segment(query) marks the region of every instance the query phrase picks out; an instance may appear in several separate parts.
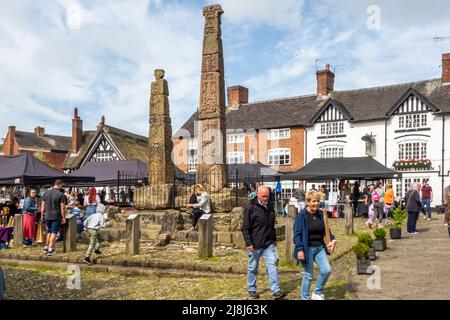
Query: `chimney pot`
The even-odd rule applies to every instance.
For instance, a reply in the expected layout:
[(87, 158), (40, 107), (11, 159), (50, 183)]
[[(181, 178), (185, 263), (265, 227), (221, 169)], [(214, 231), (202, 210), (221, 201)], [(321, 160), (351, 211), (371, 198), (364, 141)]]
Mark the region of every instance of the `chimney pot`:
[(317, 82), (317, 96), (322, 96), (320, 97), (326, 96), (330, 93), (334, 91), (334, 79), (335, 75), (334, 74), (330, 69), (330, 65), (326, 63), (326, 67), (325, 70), (320, 70), (316, 72)]
[(228, 103), (228, 108), (233, 109), (237, 109), (243, 104), (247, 104), (248, 102), (248, 88), (238, 85), (236, 86), (228, 87), (227, 89)]
[(45, 128), (39, 126), (35, 128), (34, 131), (37, 136), (42, 137), (45, 135)]
[(78, 114), (78, 110), (76, 106), (74, 109), (74, 117), (72, 120), (72, 131), (71, 148), (71, 152), (75, 154), (78, 152), (81, 147), (82, 143), (82, 137), (83, 133), (82, 124), (83, 123), (81, 119)]
[(444, 53), (446, 54), (442, 54), (442, 83), (450, 83), (450, 53)]

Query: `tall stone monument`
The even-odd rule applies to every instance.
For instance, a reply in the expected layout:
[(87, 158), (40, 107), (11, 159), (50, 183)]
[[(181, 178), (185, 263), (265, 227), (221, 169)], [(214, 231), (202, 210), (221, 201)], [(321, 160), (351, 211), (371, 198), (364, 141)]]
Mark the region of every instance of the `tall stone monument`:
[(165, 72), (161, 69), (154, 70), (155, 81), (151, 83), (150, 112), (149, 147), (149, 185), (156, 185), (169, 184), (173, 182), (174, 166), (172, 156), (173, 143), (171, 138), (172, 134), (171, 121), (169, 110), (169, 102), (168, 97), (169, 95), (168, 84), (164, 77)]
[(199, 146), (197, 176), (197, 182), (202, 184), (210, 191), (215, 192), (227, 185), (228, 179), (226, 161), (226, 142), (225, 113), (225, 92), (224, 73), (223, 52), (221, 36), (221, 16), (223, 13), (221, 6), (216, 4), (204, 7), (203, 12), (205, 19), (202, 59), (201, 78), (200, 103), (198, 111), (198, 138)]

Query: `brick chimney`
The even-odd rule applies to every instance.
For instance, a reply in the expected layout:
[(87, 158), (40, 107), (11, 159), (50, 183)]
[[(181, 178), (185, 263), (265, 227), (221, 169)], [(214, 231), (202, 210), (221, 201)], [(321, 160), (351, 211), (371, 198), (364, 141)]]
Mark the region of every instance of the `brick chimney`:
[(71, 148), (71, 152), (75, 154), (78, 152), (81, 147), (82, 143), (82, 138), (83, 132), (82, 125), (82, 121), (78, 114), (78, 110), (76, 106), (74, 109), (74, 116), (72, 120), (72, 133)]
[(9, 126), (8, 129), (8, 133), (4, 143), (3, 149), (4, 155), (10, 156), (8, 155), (14, 155), (15, 137), (16, 126)]
[(236, 86), (228, 87), (227, 89), (228, 103), (228, 108), (233, 109), (237, 109), (243, 104), (247, 104), (248, 102), (248, 88), (238, 85)]
[(42, 137), (45, 135), (45, 128), (39, 126), (35, 128), (34, 131), (37, 136)]
[(103, 129), (105, 124), (105, 117), (103, 114), (100, 119), (100, 121), (98, 125), (97, 126), (98, 131), (99, 129)]
[(450, 53), (444, 53), (446, 54), (442, 54), (442, 83), (450, 83)]
[(317, 96), (326, 96), (334, 90), (334, 77), (335, 77), (334, 73), (330, 71), (330, 66), (328, 63), (325, 70), (321, 70), (317, 71), (316, 75), (317, 77)]

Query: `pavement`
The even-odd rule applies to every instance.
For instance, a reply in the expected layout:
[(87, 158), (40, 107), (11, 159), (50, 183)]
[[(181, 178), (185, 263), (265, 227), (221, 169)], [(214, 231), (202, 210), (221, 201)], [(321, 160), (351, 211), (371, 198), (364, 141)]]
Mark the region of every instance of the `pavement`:
[(447, 228), (443, 223), (443, 215), (433, 214), (433, 221), (424, 221), (421, 214), (417, 226), (419, 234), (413, 235), (407, 234), (406, 229), (402, 229), (402, 238), (398, 240), (388, 240), (388, 249), (382, 252), (377, 252), (377, 259), (370, 264), (375, 267), (376, 272), (372, 275), (357, 275), (355, 267), (348, 275), (346, 284), (350, 299), (365, 300), (421, 300), (450, 299), (450, 239)]

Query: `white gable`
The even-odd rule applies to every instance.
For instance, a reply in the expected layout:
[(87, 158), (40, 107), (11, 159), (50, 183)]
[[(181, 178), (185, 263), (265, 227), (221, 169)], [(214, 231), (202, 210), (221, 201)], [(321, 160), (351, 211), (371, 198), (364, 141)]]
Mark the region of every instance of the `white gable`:
[(425, 112), (432, 111), (422, 100), (415, 96), (415, 95), (411, 94), (398, 108), (394, 113), (394, 114), (415, 113), (420, 113)]
[(328, 107), (321, 115), (318, 119), (317, 122), (325, 122), (338, 121), (342, 121), (346, 120), (344, 115), (339, 111), (340, 110), (333, 105), (331, 103)]

